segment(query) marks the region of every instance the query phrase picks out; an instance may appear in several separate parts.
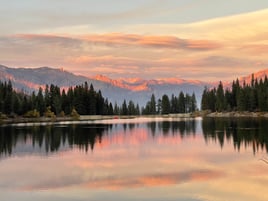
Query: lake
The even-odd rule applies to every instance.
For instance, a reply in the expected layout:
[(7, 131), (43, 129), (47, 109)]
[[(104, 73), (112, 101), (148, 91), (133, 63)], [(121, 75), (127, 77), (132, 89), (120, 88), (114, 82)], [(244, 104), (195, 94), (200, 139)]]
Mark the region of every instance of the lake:
[(146, 201), (223, 201), (232, 200), (255, 201), (267, 201), (268, 171), (268, 165), (264, 160), (268, 159), (268, 119), (208, 119), (136, 118), (134, 119), (124, 119), (104, 120), (85, 122), (70, 122), (50, 124), (19, 124), (0, 126), (0, 189), (1, 201), (89, 201), (102, 201), (106, 200), (117, 201), (139, 200)]

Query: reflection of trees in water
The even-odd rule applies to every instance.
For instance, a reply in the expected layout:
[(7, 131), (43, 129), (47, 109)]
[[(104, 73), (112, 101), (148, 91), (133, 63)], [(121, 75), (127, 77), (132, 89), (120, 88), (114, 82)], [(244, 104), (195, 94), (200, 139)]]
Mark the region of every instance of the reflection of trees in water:
[[(60, 148), (76, 147), (87, 152), (94, 149), (95, 143), (101, 143), (103, 135), (109, 133), (114, 127), (114, 130), (122, 130), (126, 133), (131, 132), (140, 126), (139, 124), (127, 123), (129, 124), (109, 125), (100, 124), (80, 125), (70, 125), (66, 126), (54, 125), (43, 126), (21, 127), (16, 127), (8, 126), (0, 128), (0, 153), (3, 155), (10, 155), (14, 149), (19, 144), (25, 144), (30, 145), (34, 148), (38, 148), (42, 151), (47, 153), (56, 152), (60, 150)], [(181, 135), (182, 138), (186, 135), (194, 135), (196, 128), (196, 124), (194, 120), (188, 121), (175, 121), (153, 122), (147, 123), (147, 127), (150, 129), (153, 136), (157, 134), (165, 136), (172, 135)], [(116, 134), (113, 130), (110, 135)]]
[(136, 125), (135, 123), (127, 123), (129, 124), (126, 123), (121, 124), (123, 125), (124, 132), (127, 132), (129, 129), (130, 131), (134, 129)]
[[(31, 146), (47, 153), (55, 152), (60, 150), (60, 148), (77, 147), (87, 153), (89, 149), (93, 150), (96, 143), (101, 143), (104, 134), (116, 135), (119, 131), (126, 131), (126, 135), (130, 131), (135, 133), (135, 129), (145, 126), (142, 124), (132, 124), (107, 125), (102, 124), (78, 125), (70, 125), (62, 127), (54, 125), (46, 126), (20, 127), (11, 127), (13, 126), (0, 127), (0, 155), (11, 155), (15, 148), (20, 144), (26, 144)], [(222, 148), (226, 142), (233, 142), (234, 148), (239, 151), (241, 146), (252, 147), (254, 153), (261, 149), (268, 151), (268, 121), (263, 119), (233, 119), (205, 118), (202, 122), (202, 127), (205, 141), (217, 141)], [(186, 136), (195, 135), (197, 121), (193, 120), (188, 120), (184, 121), (174, 121), (152, 122), (145, 124), (149, 130), (152, 136), (159, 135), (167, 136), (180, 135), (182, 139)]]
[(211, 139), (218, 141), (221, 147), (223, 147), (226, 140), (228, 141), (232, 141), (235, 149), (239, 151), (241, 146), (245, 145), (245, 148), (252, 147), (254, 153), (256, 153), (259, 149), (263, 150), (265, 149), (268, 153), (268, 121), (264, 119), (252, 119), (244, 118), (238, 119), (234, 118), (229, 119), (225, 118), (205, 118), (202, 122), (203, 133), (206, 141), (208, 141)]
[(83, 150), (87, 152), (89, 149), (93, 150), (95, 142), (101, 142), (104, 132), (108, 130), (113, 125), (91, 125), (87, 127), (79, 125), (71, 125), (66, 127), (48, 126), (37, 126), (20, 128), (14, 127), (0, 127), (0, 150), (1, 154), (8, 155), (12, 154), (12, 149), (15, 148), (18, 142), (25, 144), (31, 142), (33, 147), (39, 147), (40, 149), (44, 148), (47, 153), (52, 152), (58, 151), (62, 147), (69, 146), (71, 147), (76, 146)]
[(155, 134), (159, 132), (163, 134), (165, 136), (167, 136), (171, 134), (174, 135), (178, 135), (178, 134), (182, 137), (186, 136), (187, 135), (195, 135), (196, 131), (196, 121), (194, 120), (188, 120), (186, 121), (171, 121), (155, 122), (151, 122), (147, 123), (147, 127), (151, 130), (152, 135), (155, 136)]

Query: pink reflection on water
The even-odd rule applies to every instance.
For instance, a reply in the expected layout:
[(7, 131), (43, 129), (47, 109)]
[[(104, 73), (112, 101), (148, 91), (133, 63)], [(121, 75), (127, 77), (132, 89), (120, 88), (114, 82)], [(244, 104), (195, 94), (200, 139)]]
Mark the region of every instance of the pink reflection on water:
[[(235, 151), (232, 140), (226, 140), (223, 147), (216, 141), (211, 140), (205, 141), (201, 133), (183, 135), (178, 131), (174, 133), (170, 131), (163, 135), (162, 129), (157, 129), (154, 136), (146, 126), (135, 126), (131, 129), (113, 128), (106, 134), (102, 136), (101, 141), (96, 141), (93, 151), (86, 152), (76, 147), (70, 150), (58, 152), (48, 157), (34, 155), (21, 157), (17, 156), (0, 161), (0, 186), (17, 191), (25, 191), (29, 192), (44, 191), (52, 194), (61, 191), (63, 198), (68, 191), (75, 189), (80, 189), (89, 194), (95, 191), (118, 192), (141, 189), (149, 189), (157, 194), (157, 188), (169, 188), (172, 193), (180, 189), (188, 196), (197, 195), (207, 200), (217, 200), (222, 201), (231, 199), (231, 195), (235, 195), (236, 200), (244, 200), (256, 198), (262, 201), (266, 200), (266, 187), (268, 183), (267, 166), (259, 160), (263, 153), (256, 153), (255, 157), (246, 147), (241, 147), (240, 152)], [(258, 194), (265, 194), (262, 199)], [(249, 192), (245, 189), (256, 189)]]

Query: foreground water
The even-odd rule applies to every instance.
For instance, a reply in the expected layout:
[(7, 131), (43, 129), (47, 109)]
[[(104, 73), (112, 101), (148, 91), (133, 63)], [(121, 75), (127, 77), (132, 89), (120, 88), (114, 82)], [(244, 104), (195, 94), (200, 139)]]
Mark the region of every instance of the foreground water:
[(267, 188), (268, 184), (268, 164), (260, 159), (267, 159), (268, 141), (268, 120), (252, 119), (233, 120), (229, 119), (193, 119), (189, 120), (171, 119), (149, 119), (140, 118), (128, 120), (115, 120), (88, 122), (72, 124), (67, 123), (51, 125), (22, 125), (4, 126), (0, 128), (0, 201), (33, 201), (37, 200), (64, 201), (98, 201), (109, 200), (116, 201), (120, 200), (167, 201), (175, 200), (192, 201), (216, 201), (237, 200), (250, 201), (254, 200), (263, 201), (268, 200)]

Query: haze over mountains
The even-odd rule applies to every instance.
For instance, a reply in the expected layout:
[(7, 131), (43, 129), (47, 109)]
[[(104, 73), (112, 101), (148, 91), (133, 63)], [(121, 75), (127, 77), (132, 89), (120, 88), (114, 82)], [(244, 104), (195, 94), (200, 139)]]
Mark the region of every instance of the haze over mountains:
[[(67, 88), (71, 86), (79, 85), (85, 82), (92, 83), (96, 90), (101, 90), (103, 96), (108, 98), (112, 102), (121, 104), (125, 98), (126, 101), (132, 100), (136, 103), (138, 103), (142, 106), (144, 106), (154, 92), (156, 98), (160, 98), (164, 93), (170, 96), (174, 93), (177, 97), (180, 91), (191, 94), (195, 93), (197, 101), (199, 107), (203, 90), (205, 86), (210, 87), (215, 85), (215, 83), (203, 82), (196, 80), (185, 80), (176, 78), (166, 79), (162, 79), (146, 80), (138, 78), (130, 78), (112, 79), (103, 75), (99, 75), (92, 77), (87, 77), (73, 74), (62, 69), (57, 69), (48, 67), (34, 68), (11, 68), (1, 65), (0, 66), (0, 81), (7, 81), (10, 79), (15, 89), (30, 93), (33, 91), (37, 91), (40, 86), (44, 88), (46, 84), (53, 84), (63, 88)], [(265, 75), (268, 75), (268, 70), (266, 70), (255, 73), (255, 78), (264, 78)], [(247, 83), (251, 81), (251, 75), (240, 78), (241, 82), (244, 79)]]

